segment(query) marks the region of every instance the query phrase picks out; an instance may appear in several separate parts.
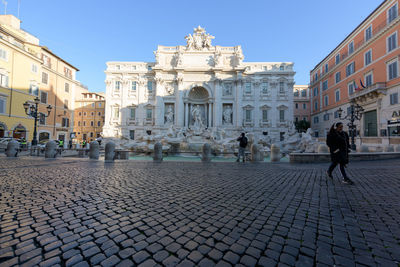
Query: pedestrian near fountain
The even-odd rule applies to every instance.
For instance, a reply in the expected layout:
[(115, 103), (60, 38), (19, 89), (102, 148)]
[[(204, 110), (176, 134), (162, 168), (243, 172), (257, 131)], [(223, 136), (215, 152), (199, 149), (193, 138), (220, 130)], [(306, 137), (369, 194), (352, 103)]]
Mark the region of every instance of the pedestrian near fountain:
[(236, 140), (239, 141), (239, 149), (238, 153), (237, 162), (241, 161), (240, 160), (241, 155), (244, 163), (246, 161), (245, 156), (245, 150), (247, 146), (248, 141), (247, 136), (246, 138), (244, 131), (239, 138)]
[(331, 164), (327, 172), (327, 177), (333, 178), (332, 173), (336, 166), (339, 165), (341, 174), (342, 174), (343, 178), (342, 182), (345, 184), (354, 184), (348, 177), (345, 171), (345, 166), (349, 163), (348, 154), (350, 152), (349, 145), (349, 137), (347, 133), (343, 131), (343, 122), (337, 122), (332, 125), (329, 132), (327, 136), (327, 140), (326, 142), (330, 150), (331, 160)]

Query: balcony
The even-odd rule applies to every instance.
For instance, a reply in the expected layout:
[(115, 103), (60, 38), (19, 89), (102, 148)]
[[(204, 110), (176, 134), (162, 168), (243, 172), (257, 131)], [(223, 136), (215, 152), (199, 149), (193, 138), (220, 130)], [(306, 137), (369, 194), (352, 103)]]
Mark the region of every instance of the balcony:
[(146, 125), (150, 125), (154, 126), (155, 122), (154, 118), (146, 118), (143, 120), (143, 124)]
[(136, 125), (137, 123), (137, 122), (135, 118), (128, 118), (126, 124), (129, 125)]
[(381, 94), (386, 95), (386, 82), (378, 82), (374, 84), (363, 89), (355, 91), (354, 93), (349, 96), (349, 99), (352, 100), (361, 100), (365, 98), (375, 98), (379, 96)]
[(260, 119), (259, 126), (262, 127), (269, 127), (271, 126), (271, 122), (270, 120), (266, 120)]
[(246, 127), (253, 127), (254, 126), (254, 122), (252, 120), (248, 120), (244, 119), (243, 122), (243, 126)]

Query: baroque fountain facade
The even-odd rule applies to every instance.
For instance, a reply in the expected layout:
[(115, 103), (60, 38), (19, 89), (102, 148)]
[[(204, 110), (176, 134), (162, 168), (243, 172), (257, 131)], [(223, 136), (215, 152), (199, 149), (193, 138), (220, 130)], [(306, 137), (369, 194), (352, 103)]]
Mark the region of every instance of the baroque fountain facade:
[(232, 153), (237, 147), (236, 139), (241, 132), (247, 132), (250, 144), (259, 143), (267, 151), (271, 143), (280, 143), (284, 146), (283, 140), (297, 139), (296, 147), (301, 139), (293, 130), (293, 91), (294, 79), (293, 62), (245, 62), (241, 46), (225, 47), (211, 45), (214, 37), (200, 27), (194, 28), (194, 33), (185, 37), (187, 44), (170, 47), (159, 45), (154, 53), (156, 62), (107, 62), (106, 77), (106, 110), (103, 137), (114, 141), (119, 148), (145, 151), (151, 151), (156, 141), (162, 142), (164, 149), (172, 152), (187, 151), (199, 151), (204, 143), (209, 143), (214, 152)]

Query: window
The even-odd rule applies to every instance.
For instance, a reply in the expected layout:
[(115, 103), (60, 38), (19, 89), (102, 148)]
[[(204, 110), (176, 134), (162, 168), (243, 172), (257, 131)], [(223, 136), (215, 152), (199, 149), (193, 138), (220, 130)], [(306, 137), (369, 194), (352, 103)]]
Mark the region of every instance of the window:
[(339, 89), (335, 91), (335, 101), (338, 102), (340, 101), (340, 90)]
[(93, 137), (94, 136), (93, 132), (90, 132), (90, 137)]
[(0, 85), (3, 87), (8, 87), (8, 75), (2, 74), (0, 72)]
[(147, 84), (147, 86), (148, 92), (152, 92), (153, 90), (153, 85), (152, 81), (148, 81)]
[(318, 110), (318, 101), (315, 101), (314, 104), (314, 109), (315, 111)]
[(338, 111), (335, 111), (334, 113), (334, 117), (335, 119), (339, 118), (339, 114)]
[(47, 104), (47, 92), (45, 92), (41, 91), (40, 98), (40, 102), (46, 104)]
[(67, 109), (68, 109), (68, 101), (66, 98), (64, 101), (64, 108)]
[(33, 84), (30, 85), (29, 93), (36, 96), (39, 96), (39, 90), (37, 85)]
[(98, 112), (98, 116), (101, 116), (101, 112)]
[(346, 66), (346, 76), (349, 76), (355, 72), (355, 62), (354, 62), (350, 63), (350, 64)]
[(251, 94), (251, 88), (252, 90), (251, 86), (252, 88), (251, 82), (246, 82), (245, 85), (245, 94)]
[(83, 115), (81, 114), (83, 113), (79, 112), (79, 116)]
[(372, 37), (372, 25), (370, 25), (365, 31), (365, 41), (367, 41), (371, 39)]
[(367, 51), (364, 55), (364, 60), (365, 66), (369, 65), (372, 61), (372, 50)]
[(62, 127), (69, 127), (69, 118), (62, 118)]
[(308, 96), (307, 95), (307, 91), (306, 90), (302, 90), (301, 92), (301, 96), (304, 97)]
[(136, 81), (132, 81), (131, 84), (131, 91), (136, 91), (137, 86), (137, 82)]
[(335, 83), (339, 83), (341, 79), (341, 73), (339, 72), (338, 71), (335, 75)]
[(373, 83), (373, 77), (372, 73), (369, 73), (365, 75), (365, 86), (367, 87), (372, 85)]
[(42, 83), (44, 84), (48, 84), (48, 74), (44, 72), (42, 72)]
[(396, 32), (394, 33), (390, 36), (387, 39), (387, 52), (389, 52), (396, 48), (397, 46), (397, 34)]
[(262, 91), (263, 94), (267, 94), (268, 92), (268, 83), (267, 82), (263, 82), (261, 85)]
[(279, 112), (279, 116), (280, 122), (284, 122), (285, 120), (285, 110), (280, 110)]
[[(93, 108), (95, 108), (95, 103), (92, 103), (91, 106)], [(92, 114), (93, 116), (93, 113)]]
[(249, 109), (245, 110), (245, 119), (247, 122), (251, 122), (252, 121), (251, 117), (252, 118), (251, 114), (251, 110), (247, 110)]
[(268, 120), (268, 110), (264, 110), (266, 109), (262, 110), (262, 120), (263, 122), (267, 122)]
[(307, 109), (307, 104), (305, 103), (303, 103), (303, 109)]
[(394, 94), (390, 94), (390, 105), (393, 105), (398, 104), (398, 93), (392, 93)]
[(9, 60), (6, 58), (8, 58), (7, 53), (7, 51), (1, 48), (0, 49), (0, 59), (4, 60), (5, 61)]
[(115, 81), (115, 91), (119, 91), (121, 86), (121, 82), (119, 81)]
[(279, 85), (279, 89), (280, 87), (279, 92), (281, 93), (285, 93), (284, 82), (280, 82)]
[(69, 83), (65, 83), (65, 92), (68, 93), (69, 93)]
[(340, 63), (340, 54), (337, 54), (335, 58), (335, 63), (336, 65)]
[(354, 52), (354, 41), (350, 42), (352, 43), (349, 43), (348, 48), (348, 53), (351, 54)]
[(83, 121), (83, 126), (86, 126), (86, 121)]
[(64, 67), (64, 75), (69, 78), (72, 78), (72, 73), (71, 69)]
[(324, 98), (324, 105), (326, 108), (329, 104), (329, 99), (328, 95), (325, 95)]
[(313, 93), (314, 91), (313, 95), (314, 97), (318, 95), (318, 87), (315, 87)]
[(135, 119), (136, 115), (135, 116), (136, 110), (136, 108), (132, 107), (130, 109), (130, 117), (131, 119)]
[(284, 66), (280, 66), (280, 70), (284, 70)]
[(81, 124), (79, 120), (78, 122), (78, 126), (82, 125)]
[(294, 97), (299, 97), (299, 91), (295, 91), (294, 93)]
[(328, 80), (325, 80), (322, 84), (322, 90), (324, 91), (328, 89)]
[(85, 117), (87, 114), (86, 112), (83, 113)]
[(315, 123), (319, 123), (319, 118), (320, 117), (316, 116), (313, 118), (314, 122)]
[(317, 71), (314, 75), (314, 81), (317, 81), (318, 79), (318, 73)]
[(39, 124), (42, 125), (46, 125), (46, 117), (44, 113), (39, 113)]
[(133, 140), (134, 140), (135, 132), (134, 130), (130, 130), (129, 132), (130, 136), (130, 139)]
[(324, 121), (328, 121), (329, 119), (329, 114), (327, 113), (326, 115), (325, 113), (323, 117)]
[(397, 12), (397, 4), (395, 4), (395, 5), (391, 7), (388, 11), (388, 23), (392, 22), (395, 18), (397, 18), (398, 13)]
[(37, 73), (38, 71), (38, 66), (36, 64), (32, 64), (31, 66), (31, 70), (33, 73)]
[(0, 114), (5, 114), (6, 110), (6, 99), (5, 97), (1, 97), (0, 95)]
[(388, 80), (391, 80), (398, 77), (398, 75), (397, 60), (394, 61), (388, 64)]
[(113, 119), (119, 119), (119, 107), (114, 107), (113, 110)]
[(326, 63), (325, 66), (325, 73), (327, 73), (329, 69), (328, 68), (328, 63)]
[(98, 127), (102, 126), (101, 125), (101, 121), (98, 121), (97, 124)]
[(348, 95), (350, 95), (354, 93), (354, 81), (353, 81), (349, 83), (348, 86)]
[(94, 121), (91, 121), (90, 123), (90, 127), (91, 125), (93, 128), (94, 124)]
[(153, 116), (152, 115), (153, 111), (152, 108), (147, 108), (146, 111), (146, 118), (147, 120), (151, 120)]
[(102, 103), (98, 103), (98, 107), (101, 108), (102, 107)]

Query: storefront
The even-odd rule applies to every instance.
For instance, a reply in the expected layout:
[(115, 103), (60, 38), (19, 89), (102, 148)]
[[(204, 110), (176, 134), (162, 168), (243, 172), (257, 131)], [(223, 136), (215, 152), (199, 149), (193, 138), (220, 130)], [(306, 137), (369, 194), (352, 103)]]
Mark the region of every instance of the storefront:
[(7, 129), (5, 124), (4, 124), (0, 122), (0, 138), (4, 137), (6, 134), (6, 130), (7, 132), (6, 128)]
[(22, 125), (20, 124), (16, 126), (13, 131), (13, 138), (19, 139), (21, 138), (25, 138), (25, 140), (27, 136), (26, 133), (26, 128)]
[(400, 137), (400, 111), (395, 111), (392, 113), (392, 117), (390, 121), (389, 119), (387, 123), (388, 124), (388, 128), (389, 136), (396, 136)]

